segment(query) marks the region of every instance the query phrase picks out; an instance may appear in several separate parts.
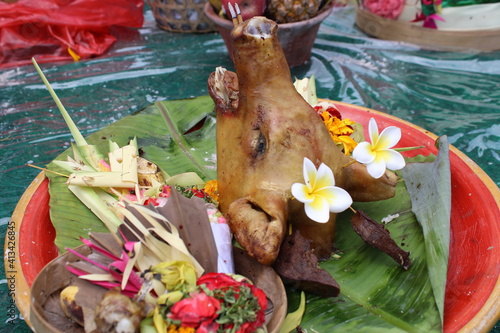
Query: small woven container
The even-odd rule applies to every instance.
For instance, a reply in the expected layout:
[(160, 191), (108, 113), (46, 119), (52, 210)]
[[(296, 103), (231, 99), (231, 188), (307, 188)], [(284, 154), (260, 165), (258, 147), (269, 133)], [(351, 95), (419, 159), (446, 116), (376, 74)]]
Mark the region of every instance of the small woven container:
[(151, 8), (158, 26), (162, 29), (169, 31), (187, 33), (204, 33), (216, 31), (216, 25), (204, 14), (204, 7), (207, 0), (147, 0), (147, 1)]

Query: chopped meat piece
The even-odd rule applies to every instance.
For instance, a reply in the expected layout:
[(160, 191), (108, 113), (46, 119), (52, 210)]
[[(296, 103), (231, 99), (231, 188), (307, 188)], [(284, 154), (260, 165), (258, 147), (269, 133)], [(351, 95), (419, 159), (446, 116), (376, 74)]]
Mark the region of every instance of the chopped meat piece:
[(291, 235), (287, 236), (281, 247), (281, 250), (273, 267), (277, 273), (281, 276), (285, 284), (288, 284), (302, 290), (323, 296), (329, 296), (333, 297), (338, 296), (340, 289), (338, 284), (329, 273), (318, 266), (318, 261), (317, 257), (313, 252), (311, 248), (311, 240), (303, 237), (298, 230)]

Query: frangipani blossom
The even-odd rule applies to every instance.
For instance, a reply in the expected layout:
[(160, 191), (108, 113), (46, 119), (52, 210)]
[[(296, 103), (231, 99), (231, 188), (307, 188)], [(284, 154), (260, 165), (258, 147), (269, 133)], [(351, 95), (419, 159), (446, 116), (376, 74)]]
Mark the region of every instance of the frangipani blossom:
[(375, 119), (371, 118), (369, 122), (369, 126), (368, 130), (371, 143), (367, 142), (362, 142), (357, 145), (352, 154), (353, 158), (361, 163), (366, 164), (368, 173), (375, 178), (380, 178), (385, 172), (386, 168), (393, 170), (397, 170), (402, 169), (405, 165), (405, 160), (401, 154), (392, 148), (398, 143), (401, 138), (401, 129), (394, 126), (390, 126), (386, 128), (379, 134), (378, 127)]
[(330, 217), (330, 212), (337, 213), (344, 211), (353, 203), (352, 199), (348, 192), (341, 188), (335, 186), (335, 180), (332, 170), (326, 165), (322, 163), (317, 170), (315, 166), (311, 160), (304, 158), (303, 169), (305, 184), (298, 183), (294, 183), (291, 188), (292, 195), (299, 201), (305, 204), (305, 210), (306, 214), (310, 219), (320, 223), (327, 223)]

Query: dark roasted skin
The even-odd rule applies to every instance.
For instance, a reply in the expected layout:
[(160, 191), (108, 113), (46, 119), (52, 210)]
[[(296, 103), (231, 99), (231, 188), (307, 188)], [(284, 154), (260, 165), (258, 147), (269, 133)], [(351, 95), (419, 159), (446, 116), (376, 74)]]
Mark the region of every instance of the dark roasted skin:
[(320, 258), (328, 257), (332, 251), (336, 213), (332, 214), (328, 223), (321, 224), (310, 220), (305, 214), (303, 204), (291, 197), (291, 185), (296, 182), (303, 183), (303, 161), (306, 156), (318, 167), (322, 163), (328, 165), (335, 175), (336, 185), (346, 189), (355, 201), (381, 200), (394, 196), (397, 176), (390, 171), (378, 179), (372, 178), (366, 171), (366, 167), (358, 163), (348, 164), (353, 160), (341, 152), (331, 139), (322, 121), (315, 111), (299, 94), (294, 87), (289, 68), (277, 37), (277, 23), (262, 17), (255, 17), (234, 28), (232, 34), (234, 45), (234, 61), (236, 73), (219, 68), (208, 79), (209, 92), (216, 105), (217, 119), (217, 176), (221, 211), (226, 214), (231, 229), (237, 240), (248, 252), (262, 264), (270, 265), (276, 260), (289, 223), (305, 237), (311, 240), (316, 255)]

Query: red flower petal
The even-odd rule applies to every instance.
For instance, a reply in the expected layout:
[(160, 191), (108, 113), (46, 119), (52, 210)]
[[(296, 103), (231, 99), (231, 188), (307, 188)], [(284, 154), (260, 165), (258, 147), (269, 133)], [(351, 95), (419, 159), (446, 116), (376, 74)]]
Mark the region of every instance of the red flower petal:
[(173, 305), (168, 315), (169, 319), (181, 321), (181, 326), (197, 328), (201, 326), (206, 327), (215, 320), (221, 307), (220, 302), (215, 298), (203, 293), (192, 293), (191, 297), (183, 299)]

